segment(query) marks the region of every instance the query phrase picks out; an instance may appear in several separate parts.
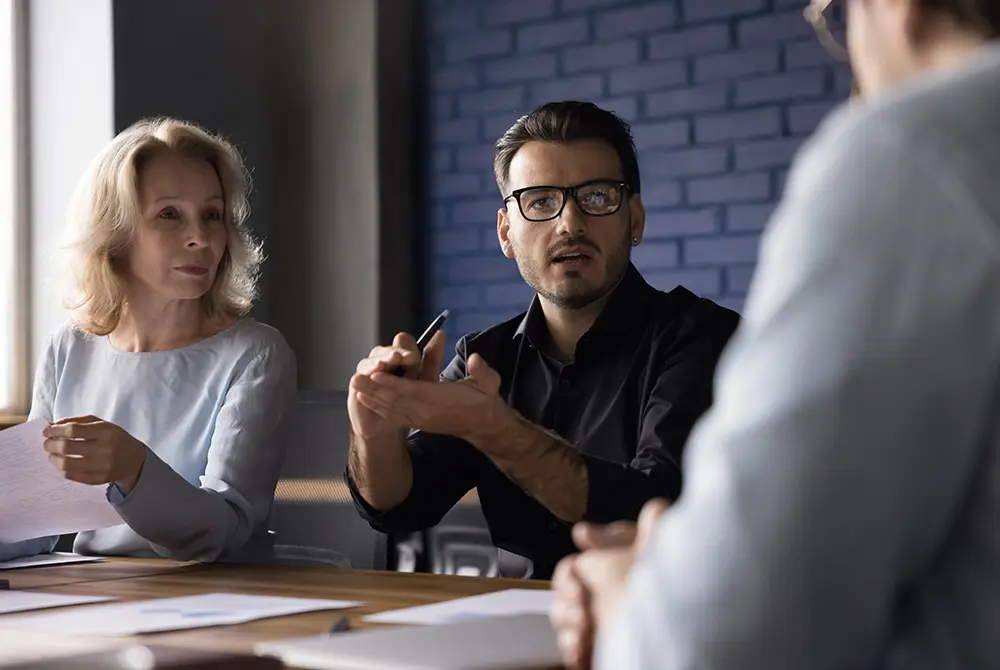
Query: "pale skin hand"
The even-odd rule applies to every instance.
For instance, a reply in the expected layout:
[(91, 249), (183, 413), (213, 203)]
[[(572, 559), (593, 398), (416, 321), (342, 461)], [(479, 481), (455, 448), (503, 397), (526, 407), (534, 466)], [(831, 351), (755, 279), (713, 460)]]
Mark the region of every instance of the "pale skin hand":
[(92, 485), (115, 483), (127, 494), (134, 488), (141, 472), (146, 454), (146, 446), (119, 426), (91, 415), (86, 416), (65, 418), (50, 424), (43, 431), (45, 451), (49, 454), (50, 461), (66, 479)]
[(588, 483), (586, 465), (576, 451), (557, 436), (527, 421), (506, 405), (499, 394), (501, 377), (476, 353), (467, 360), (468, 378), (454, 382), (441, 382), (436, 379), (404, 379), (380, 370), (352, 377), (352, 390), (357, 389), (359, 403), (391, 425), (405, 426), (431, 433), (456, 436), (469, 442), (489, 457), (514, 481), (561, 519), (570, 522), (581, 520), (586, 510)]
[(582, 523), (573, 528), (574, 541), (583, 552), (563, 559), (558, 565), (553, 575), (552, 586), (555, 597), (550, 613), (550, 619), (555, 630), (564, 662), (569, 670), (588, 670), (591, 666), (594, 641), (599, 628), (611, 615), (626, 585), (630, 570), (669, 504), (665, 499), (654, 499), (645, 504), (637, 523), (619, 522), (604, 526)]
[(351, 379), (348, 396), (348, 411), (352, 426), (349, 472), (364, 499), (376, 509), (386, 510), (396, 506), (406, 498), (412, 486), (412, 466), (406, 446), (406, 431), (408, 427), (401, 417), (390, 412), (380, 414), (369, 407), (373, 404), (364, 392), (365, 380), (375, 373), (391, 375), (390, 371), (400, 366), (404, 368), (407, 378), (428, 381), (437, 380), (444, 353), (445, 335), (438, 331), (427, 345), (422, 357), (412, 335), (405, 333), (397, 334), (391, 346), (375, 347), (369, 355), (358, 363), (356, 373)]

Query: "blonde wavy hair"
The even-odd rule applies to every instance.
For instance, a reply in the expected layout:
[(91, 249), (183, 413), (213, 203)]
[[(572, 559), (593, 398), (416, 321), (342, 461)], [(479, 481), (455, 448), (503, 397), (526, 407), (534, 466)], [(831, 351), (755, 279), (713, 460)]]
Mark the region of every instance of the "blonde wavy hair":
[(245, 315), (250, 309), (257, 292), (257, 280), (262, 256), (261, 247), (245, 226), (249, 213), (250, 176), (237, 149), (226, 140), (192, 123), (170, 118), (160, 117), (138, 121), (113, 139), (94, 159), (83, 176), (70, 203), (67, 221), (73, 239), (68, 250), (71, 256), (67, 265), (69, 289), (64, 305), (73, 311), (76, 326), (87, 333), (106, 336), (117, 327), (126, 306), (127, 283), (119, 268), (119, 261), (128, 249), (136, 226), (141, 216), (139, 182), (143, 166), (154, 156), (171, 153), (185, 157), (206, 160), (216, 171), (223, 189), (225, 223), (228, 233), (227, 247), (222, 257), (213, 286), (200, 300), (207, 318), (231, 318)]

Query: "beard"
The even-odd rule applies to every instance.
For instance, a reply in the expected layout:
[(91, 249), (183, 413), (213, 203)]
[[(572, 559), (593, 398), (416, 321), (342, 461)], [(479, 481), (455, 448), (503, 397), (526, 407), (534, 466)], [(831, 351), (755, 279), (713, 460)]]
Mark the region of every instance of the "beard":
[[(624, 276), (629, 264), (631, 249), (630, 226), (625, 226), (623, 230), (624, 235), (614, 246), (603, 253), (604, 263), (604, 276), (601, 282), (586, 279), (582, 272), (570, 271), (553, 286), (546, 286), (542, 278), (551, 261), (549, 251), (540, 261), (525, 253), (514, 243), (515, 259), (523, 279), (538, 295), (561, 309), (573, 310), (582, 309), (603, 298), (615, 288)], [(573, 237), (562, 242), (560, 246), (580, 245), (590, 246), (589, 241), (579, 237)]]

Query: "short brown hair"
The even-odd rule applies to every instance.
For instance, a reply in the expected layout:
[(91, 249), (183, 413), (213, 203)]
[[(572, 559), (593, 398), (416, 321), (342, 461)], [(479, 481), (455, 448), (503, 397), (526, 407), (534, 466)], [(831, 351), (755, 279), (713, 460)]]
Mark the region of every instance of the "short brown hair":
[(494, 169), (495, 177), (502, 196), (507, 186), (510, 166), (514, 156), (523, 145), (531, 141), (543, 141), (564, 143), (579, 140), (601, 140), (609, 144), (616, 152), (621, 162), (624, 180), (633, 194), (640, 193), (640, 176), (634, 141), (629, 124), (617, 115), (588, 102), (564, 101), (544, 104), (520, 118), (500, 138), (495, 145)]
[(256, 281), (262, 256), (260, 247), (245, 226), (249, 211), (250, 178), (240, 154), (228, 141), (191, 123), (169, 118), (154, 118), (139, 121), (116, 136), (95, 158), (82, 178), (72, 199), (67, 218), (73, 236), (70, 287), (66, 305), (75, 311), (74, 321), (81, 330), (96, 335), (107, 335), (117, 327), (125, 304), (126, 286), (114, 263), (128, 249), (136, 222), (140, 218), (139, 181), (142, 166), (154, 156), (167, 152), (207, 161), (216, 171), (223, 190), (225, 221), (228, 233), (227, 247), (220, 262), (215, 282), (201, 302), (207, 316), (243, 316), (249, 311), (256, 294)]

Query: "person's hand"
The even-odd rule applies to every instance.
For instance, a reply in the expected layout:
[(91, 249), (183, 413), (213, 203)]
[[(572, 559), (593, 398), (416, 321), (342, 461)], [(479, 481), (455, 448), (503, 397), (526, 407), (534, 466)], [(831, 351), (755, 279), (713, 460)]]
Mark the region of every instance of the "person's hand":
[(407, 427), (437, 434), (456, 436), (471, 441), (479, 436), (496, 433), (502, 419), (506, 417), (507, 408), (499, 394), (501, 378), (478, 354), (472, 354), (467, 361), (467, 378), (453, 382), (442, 382), (425, 378), (411, 379), (400, 378), (381, 370), (375, 371), (368, 375), (356, 375), (352, 380), (352, 390), (357, 390), (359, 402), (373, 414)]
[(378, 413), (370, 407), (373, 403), (363, 396), (362, 390), (370, 376), (377, 373), (395, 377), (392, 372), (400, 366), (404, 369), (406, 379), (437, 382), (443, 359), (445, 339), (444, 333), (439, 331), (431, 338), (422, 356), (412, 335), (405, 333), (396, 334), (392, 345), (375, 347), (368, 356), (358, 363), (355, 374), (351, 378), (348, 395), (348, 411), (354, 432), (360, 437), (368, 439), (380, 437), (410, 427), (399, 417), (390, 412)]
[(94, 416), (86, 416), (65, 418), (49, 424), (43, 431), (44, 447), (52, 463), (66, 479), (90, 485), (115, 483), (126, 493), (130, 492), (137, 482), (145, 460), (146, 446), (119, 426)]
[(594, 642), (599, 628), (612, 612), (625, 586), (632, 566), (668, 506), (668, 501), (654, 498), (645, 505), (640, 515), (638, 523), (620, 522), (603, 526), (584, 523), (578, 524), (573, 529), (574, 540), (583, 553), (562, 559), (554, 572), (552, 586), (555, 596), (550, 616), (565, 665), (572, 670), (586, 670), (591, 664)]

